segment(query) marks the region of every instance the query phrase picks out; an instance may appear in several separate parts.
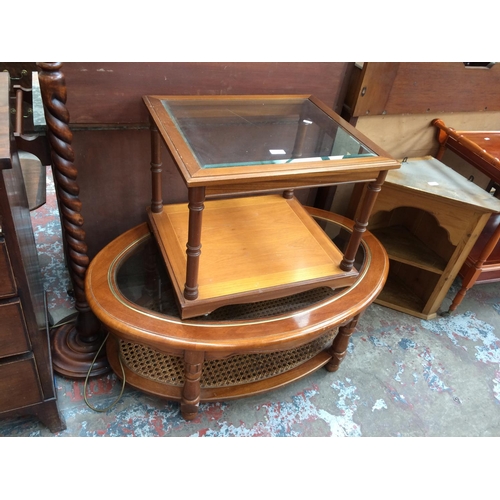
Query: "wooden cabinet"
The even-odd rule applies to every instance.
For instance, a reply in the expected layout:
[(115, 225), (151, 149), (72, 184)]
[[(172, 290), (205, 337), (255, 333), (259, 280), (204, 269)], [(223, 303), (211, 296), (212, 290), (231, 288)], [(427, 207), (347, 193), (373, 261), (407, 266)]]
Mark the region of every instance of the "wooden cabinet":
[(53, 433), (65, 429), (57, 408), (50, 354), (48, 325), (42, 280), (23, 178), (10, 122), (9, 89), (9, 73), (0, 73), (0, 417), (27, 415), (36, 415)]
[[(376, 303), (425, 319), (430, 319), (436, 316), (441, 304), (461, 267), (492, 213), (500, 213), (500, 201), (433, 157), (405, 160), (400, 169), (389, 172), (372, 212), (368, 228), (381, 242), (387, 250), (390, 260), (389, 278)], [(358, 186), (353, 193), (352, 206), (356, 206), (364, 194)]]

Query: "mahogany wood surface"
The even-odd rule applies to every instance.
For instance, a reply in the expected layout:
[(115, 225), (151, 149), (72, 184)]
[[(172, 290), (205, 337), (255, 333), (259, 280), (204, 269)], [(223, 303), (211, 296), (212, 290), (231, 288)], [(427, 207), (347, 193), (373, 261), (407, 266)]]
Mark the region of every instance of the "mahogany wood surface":
[(377, 196), (381, 189), (387, 175), (387, 171), (381, 171), (375, 181), (366, 184), (366, 192), (359, 211), (356, 215), (354, 229), (344, 256), (340, 265), (341, 269), (346, 271), (352, 268), (356, 252), (365, 231), (368, 225), (369, 218), (376, 200)]
[[(500, 131), (457, 131), (451, 127), (447, 127), (441, 119), (435, 119), (431, 122), (437, 129), (437, 135), (439, 146), (437, 157), (442, 157), (446, 149), (454, 152), (491, 179), (496, 187), (495, 197), (499, 196), (498, 184), (500, 183)], [(498, 256), (500, 252), (500, 217), (496, 213), (490, 217), (487, 224), (470, 253), (459, 273), (462, 278), (462, 286), (455, 296), (449, 308), (450, 313), (456, 310), (471, 287), (476, 283), (495, 282), (500, 280), (500, 260)]]
[(25, 186), (29, 203), (29, 207), (30, 211), (34, 210), (46, 203), (46, 166), (42, 164), (39, 158), (32, 154), (24, 151), (18, 151), (22, 171), (25, 182)]
[[(62, 208), (65, 234), (65, 250), (75, 286), (79, 311), (76, 328), (69, 326), (61, 327), (61, 335), (54, 337), (54, 352), (61, 361), (58, 370), (69, 376), (83, 376), (101, 338), (98, 324), (88, 310), (81, 292), (80, 279), (85, 273), (88, 262), (105, 244), (125, 230), (146, 219), (144, 204), (150, 191), (149, 178), (141, 167), (147, 160), (149, 134), (145, 133), (148, 123), (147, 114), (140, 96), (149, 93), (183, 93), (196, 94), (247, 93), (249, 87), (268, 93), (313, 90), (333, 106), (343, 100), (343, 87), (344, 75), (350, 68), (350, 63), (257, 64), (151, 63), (105, 63), (67, 63), (62, 74), (60, 63), (38, 63), (41, 73), (41, 85), (45, 94), (44, 103), (57, 175), (59, 204)], [(176, 169), (171, 160), (163, 165), (163, 179), (168, 185), (169, 203), (187, 199), (187, 190), (170, 173)], [(224, 88), (224, 79), (220, 75), (228, 69), (239, 84)], [(94, 366), (94, 373), (107, 369), (101, 359)], [(66, 74), (71, 88), (69, 102), (67, 107)], [(75, 138), (69, 127), (69, 123), (78, 130)], [(85, 217), (86, 231), (81, 228)], [(78, 182), (75, 173), (78, 167)], [(218, 90), (214, 92), (214, 81)]]
[[(138, 244), (142, 238), (150, 238), (150, 231), (145, 223), (123, 234), (102, 250), (90, 264), (86, 280), (86, 289), (92, 309), (112, 332), (118, 332), (122, 338), (135, 342), (144, 342), (162, 351), (169, 352), (173, 349), (203, 350), (230, 353), (236, 349), (249, 352), (264, 350), (271, 351), (279, 347), (290, 348), (299, 345), (307, 339), (310, 332), (300, 325), (320, 324), (326, 329), (337, 322), (342, 323), (353, 317), (358, 309), (363, 310), (374, 300), (385, 280), (387, 272), (386, 252), (377, 240), (367, 231), (362, 244), (369, 245), (370, 257), (366, 266), (360, 273), (355, 286), (350, 287), (320, 308), (314, 307), (310, 310), (306, 310), (294, 317), (286, 316), (266, 321), (269, 327), (264, 330), (261, 322), (241, 322), (234, 325), (207, 323), (189, 319), (182, 321), (177, 317), (168, 317), (149, 311), (144, 311), (126, 299), (120, 294), (114, 277), (120, 260), (125, 259), (133, 246)], [(330, 220), (341, 221), (347, 228), (352, 228), (352, 222), (332, 214), (323, 215), (322, 211), (315, 212), (309, 208), (312, 214)], [(359, 286), (360, 279), (365, 286)]]
[(500, 131), (457, 131), (451, 127), (447, 127), (443, 121), (439, 119), (435, 119), (431, 122), (437, 129), (437, 137), (439, 144), (439, 149), (436, 155), (436, 159), (441, 159), (446, 149), (454, 152), (471, 164), (495, 182), (500, 184)]
[[(185, 224), (184, 229), (187, 229), (187, 235), (184, 236), (183, 241), (187, 241), (186, 248), (186, 263), (182, 274), (186, 276), (184, 288), (184, 292), (180, 295), (189, 300), (197, 299), (198, 295), (199, 279), (199, 272), (201, 249), (202, 221), (204, 212), (205, 190), (204, 186), (188, 189), (188, 219), (183, 221)], [(172, 234), (164, 234), (165, 239), (169, 239)], [(154, 234), (158, 235), (161, 233), (157, 232)], [(155, 216), (160, 218), (160, 215)]]
[[(243, 393), (242, 387), (232, 386), (209, 388), (202, 387), (199, 393), (199, 401), (204, 402), (228, 400), (264, 393), (291, 383), (310, 374), (324, 366), (329, 371), (335, 371), (339, 368), (332, 365), (333, 369), (329, 369), (327, 363), (334, 359), (328, 351), (322, 351), (313, 358), (290, 370), (273, 377), (271, 386), (268, 380), (253, 382), (245, 384)], [(181, 415), (187, 420), (193, 419), (197, 415), (191, 407), (188, 414), (182, 406), (183, 394), (183, 387), (165, 384), (154, 380), (147, 380), (126, 366), (124, 366), (125, 377), (128, 384), (145, 392), (168, 399), (181, 402)], [(107, 343), (107, 354), (114, 372), (122, 376), (119, 358), (119, 342), (117, 337), (111, 336)], [(341, 351), (332, 345), (331, 351), (338, 351), (340, 356)], [(335, 345), (338, 336), (334, 340)], [(348, 333), (347, 329), (343, 331)]]
[(309, 93), (315, 95), (335, 110), (340, 111), (346, 90), (345, 85), (346, 76), (352, 71), (353, 63), (343, 62), (265, 62), (261, 63), (247, 62), (100, 62), (66, 62), (63, 67), (68, 86), (71, 90), (71, 100), (68, 104), (72, 124), (148, 124), (148, 115), (141, 102), (142, 95), (224, 95)]
[(0, 282), (0, 297), (3, 298), (13, 297), (17, 294), (17, 289), (8, 250), (5, 241), (0, 241), (0, 276), (3, 278)]
[[(354, 284), (328, 299), (292, 313), (252, 320), (209, 322), (199, 318), (182, 320), (178, 317), (169, 316), (146, 309), (131, 302), (122, 295), (116, 281), (116, 272), (135, 246), (151, 236), (147, 224), (142, 224), (128, 231), (107, 245), (90, 264), (86, 279), (86, 290), (90, 305), (97, 316), (106, 326), (114, 338), (108, 345), (108, 355), (113, 366), (116, 361), (116, 339), (148, 346), (163, 353), (183, 356), (185, 363), (186, 378), (189, 382), (187, 390), (158, 384), (127, 373), (127, 381), (140, 389), (174, 399), (181, 399), (184, 418), (193, 418), (199, 401), (239, 397), (256, 393), (283, 385), (326, 364), (334, 355), (337, 359), (328, 367), (334, 371), (345, 354), (346, 339), (354, 329), (353, 318), (357, 318), (375, 299), (385, 283), (388, 270), (387, 254), (382, 246), (369, 232), (365, 233), (362, 244), (367, 256)], [(206, 359), (223, 358), (233, 354), (276, 352), (300, 346), (321, 336), (325, 331), (341, 326), (346, 326), (341, 337), (336, 337), (329, 354), (318, 356), (301, 368), (275, 378), (252, 384), (211, 391), (201, 391), (199, 385), (200, 364)], [(308, 208), (308, 212), (319, 220), (333, 221), (352, 232), (353, 222), (342, 217), (316, 209)]]
[(349, 339), (354, 332), (360, 317), (358, 313), (347, 325), (340, 326), (338, 333), (329, 351), (331, 358), (326, 365), (326, 369), (331, 372), (336, 372), (339, 368), (341, 363), (347, 354), (347, 350), (349, 343)]

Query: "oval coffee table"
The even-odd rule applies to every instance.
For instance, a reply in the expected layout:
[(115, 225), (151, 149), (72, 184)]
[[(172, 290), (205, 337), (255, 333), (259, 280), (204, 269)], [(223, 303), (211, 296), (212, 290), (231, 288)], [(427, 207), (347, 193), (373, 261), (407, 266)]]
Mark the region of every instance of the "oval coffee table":
[[(188, 420), (195, 418), (200, 402), (232, 399), (256, 394), (285, 385), (307, 375), (323, 366), (329, 371), (336, 371), (345, 355), (350, 337), (362, 312), (373, 302), (384, 286), (389, 266), (386, 251), (370, 232), (365, 232), (355, 263), (359, 275), (353, 285), (335, 290), (323, 287), (282, 298), (251, 303), (225, 306), (205, 316), (180, 320), (175, 293), (154, 239), (145, 223), (124, 233), (104, 248), (91, 262), (86, 275), (85, 289), (90, 307), (110, 333), (106, 348), (109, 361), (117, 376), (122, 377), (122, 364), (127, 384), (146, 392), (180, 402), (182, 416)], [(355, 223), (338, 215), (308, 207), (308, 211), (342, 251)]]

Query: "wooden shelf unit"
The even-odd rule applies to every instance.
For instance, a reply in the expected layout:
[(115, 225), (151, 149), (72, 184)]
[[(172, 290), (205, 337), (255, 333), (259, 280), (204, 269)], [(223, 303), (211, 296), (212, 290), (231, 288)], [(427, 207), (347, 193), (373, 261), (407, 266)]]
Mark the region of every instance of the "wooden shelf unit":
[[(431, 319), (435, 317), (449, 289), (473, 246), (491, 215), (500, 211), (500, 201), (434, 158), (426, 157), (411, 159), (402, 163), (401, 169), (389, 173), (373, 209), (368, 228), (381, 242), (387, 250), (391, 262), (388, 280), (376, 302), (380, 304), (423, 319)], [(356, 187), (353, 193), (351, 207), (356, 207), (364, 194), (362, 187)]]

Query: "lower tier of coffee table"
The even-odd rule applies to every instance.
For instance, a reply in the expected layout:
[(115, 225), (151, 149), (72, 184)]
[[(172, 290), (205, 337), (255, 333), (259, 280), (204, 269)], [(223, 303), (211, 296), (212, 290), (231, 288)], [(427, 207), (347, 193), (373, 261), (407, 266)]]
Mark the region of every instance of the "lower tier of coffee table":
[[(294, 349), (268, 353), (258, 353), (235, 355), (225, 358), (204, 361), (200, 377), (200, 402), (218, 401), (239, 398), (256, 394), (278, 388), (301, 378), (322, 367), (332, 360), (332, 355), (328, 351), (338, 330), (334, 329), (323, 335), (318, 339)], [(182, 401), (183, 388), (186, 382), (184, 361), (182, 357), (165, 354), (152, 348), (111, 337), (107, 344), (107, 355), (114, 372), (122, 377), (122, 367), (128, 384), (145, 392), (173, 400)]]
[[(232, 399), (262, 393), (295, 381), (323, 367), (330, 371), (336, 371), (346, 354), (349, 340), (363, 311), (373, 302), (382, 289), (388, 274), (388, 257), (380, 242), (369, 232), (365, 233), (356, 261), (358, 275), (353, 285), (334, 290), (325, 285), (291, 295), (254, 303), (232, 304), (219, 309), (211, 314), (189, 319), (180, 319), (168, 273), (162, 266), (162, 258), (145, 223), (125, 233), (111, 243), (93, 259), (86, 276), (86, 292), (90, 307), (108, 330), (107, 355), (114, 372), (132, 386), (145, 392), (180, 402), (181, 415), (188, 420), (196, 417), (200, 402)], [(349, 238), (353, 225), (352, 221), (328, 212), (307, 207), (308, 211), (340, 248)]]

